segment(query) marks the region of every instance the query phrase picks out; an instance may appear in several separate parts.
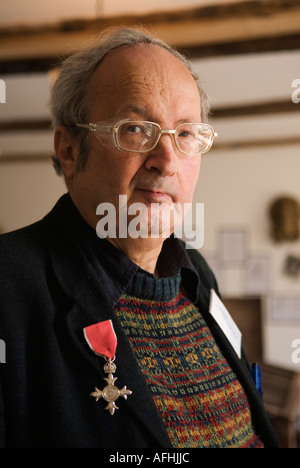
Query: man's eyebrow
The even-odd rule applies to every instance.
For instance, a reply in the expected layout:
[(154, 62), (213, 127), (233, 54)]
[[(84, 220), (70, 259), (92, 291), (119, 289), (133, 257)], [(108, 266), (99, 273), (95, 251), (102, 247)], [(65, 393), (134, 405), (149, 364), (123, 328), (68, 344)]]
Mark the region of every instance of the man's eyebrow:
[(120, 112), (124, 113), (129, 112), (145, 116), (148, 112), (146, 108), (141, 106), (131, 105), (127, 105), (129, 106), (123, 106), (125, 107), (121, 108), (119, 112)]
[[(139, 116), (148, 121), (155, 121), (152, 117), (147, 108), (142, 106), (132, 105), (124, 105), (126, 106), (120, 108), (119, 110), (119, 114), (123, 117), (127, 117), (126, 113), (131, 113), (137, 115), (138, 118)], [(201, 118), (195, 119), (187, 117), (186, 117), (178, 120), (179, 121), (174, 122), (174, 129), (177, 125), (181, 124), (195, 122), (201, 122)]]

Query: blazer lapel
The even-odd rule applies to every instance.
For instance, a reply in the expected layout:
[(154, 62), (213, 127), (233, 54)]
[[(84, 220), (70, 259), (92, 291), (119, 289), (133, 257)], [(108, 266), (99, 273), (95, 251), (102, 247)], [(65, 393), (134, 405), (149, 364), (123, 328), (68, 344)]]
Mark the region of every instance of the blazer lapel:
[(151, 393), (141, 372), (128, 340), (118, 319), (114, 313), (112, 306), (101, 286), (92, 268), (85, 259), (79, 245), (69, 229), (63, 218), (60, 207), (56, 206), (53, 211), (56, 211), (55, 216), (52, 211), (43, 221), (45, 239), (48, 246), (54, 272), (59, 283), (73, 305), (64, 318), (69, 335), (77, 351), (90, 367), (95, 376), (95, 386), (99, 382), (104, 384), (103, 378), (108, 376), (103, 372), (103, 366), (98, 364), (100, 360), (105, 361), (101, 357), (93, 354), (84, 337), (83, 329), (92, 324), (107, 320), (112, 320), (118, 343), (115, 362), (117, 369), (115, 376), (117, 380), (116, 385), (119, 389), (126, 385), (132, 392), (126, 401), (122, 401), (122, 406), (125, 405), (133, 413), (145, 430), (150, 432), (156, 441), (158, 446), (165, 447), (172, 447), (171, 443), (154, 402)]

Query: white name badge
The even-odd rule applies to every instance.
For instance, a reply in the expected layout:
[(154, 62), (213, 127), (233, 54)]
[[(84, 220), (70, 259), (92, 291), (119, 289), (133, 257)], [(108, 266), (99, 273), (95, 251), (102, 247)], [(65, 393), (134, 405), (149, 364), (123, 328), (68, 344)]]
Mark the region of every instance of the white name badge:
[(210, 305), (209, 310), (211, 314), (214, 318), (218, 324), (229, 341), (240, 359), (241, 357), (242, 334), (230, 315), (225, 306), (220, 299), (216, 293), (212, 288), (211, 290), (210, 301)]

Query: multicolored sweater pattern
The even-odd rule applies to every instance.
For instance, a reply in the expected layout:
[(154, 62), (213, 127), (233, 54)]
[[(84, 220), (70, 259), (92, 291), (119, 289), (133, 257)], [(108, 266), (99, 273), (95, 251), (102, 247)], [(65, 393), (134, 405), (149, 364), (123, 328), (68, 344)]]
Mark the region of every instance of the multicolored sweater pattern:
[(172, 278), (158, 278), (139, 271), (130, 287), (115, 306), (115, 311), (125, 331), (146, 380), (153, 394), (153, 398), (167, 431), (173, 447), (180, 448), (260, 448), (264, 446), (252, 427), (250, 408), (244, 391), (232, 370), (225, 359), (198, 309), (187, 296), (180, 286), (180, 274)]

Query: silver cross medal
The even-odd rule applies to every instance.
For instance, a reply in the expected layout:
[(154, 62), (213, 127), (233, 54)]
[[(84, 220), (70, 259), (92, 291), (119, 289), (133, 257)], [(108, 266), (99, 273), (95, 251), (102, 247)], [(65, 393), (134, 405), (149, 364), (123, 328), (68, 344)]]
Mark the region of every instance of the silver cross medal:
[(116, 372), (116, 366), (113, 361), (113, 360), (106, 358), (106, 362), (104, 366), (104, 372), (108, 374), (108, 377), (103, 379), (109, 384), (101, 391), (96, 386), (95, 391), (90, 394), (90, 396), (95, 397), (97, 403), (100, 398), (102, 398), (108, 403), (105, 409), (108, 410), (111, 415), (114, 415), (116, 409), (119, 409), (115, 403), (116, 400), (121, 396), (126, 400), (128, 395), (132, 394), (132, 390), (127, 390), (127, 387), (125, 385), (120, 391), (114, 384), (117, 378), (112, 375)]

